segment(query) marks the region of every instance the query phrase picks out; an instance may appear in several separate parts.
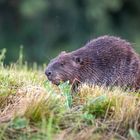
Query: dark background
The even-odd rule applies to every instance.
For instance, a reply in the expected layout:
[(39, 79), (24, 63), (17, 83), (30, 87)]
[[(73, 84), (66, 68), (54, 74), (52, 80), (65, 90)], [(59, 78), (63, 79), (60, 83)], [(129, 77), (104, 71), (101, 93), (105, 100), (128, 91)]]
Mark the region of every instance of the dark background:
[(64, 50), (69, 51), (73, 50), (82, 46), (91, 39), (105, 34), (119, 36), (130, 41), (139, 53), (140, 51), (140, 0), (0, 0), (0, 50), (5, 47), (7, 50), (6, 59), (6, 63), (12, 62), (17, 60), (20, 46), (23, 45), (24, 47), (24, 55), (25, 59), (29, 62), (37, 62), (41, 64), (46, 62), (50, 59), (57, 55), (60, 51)]

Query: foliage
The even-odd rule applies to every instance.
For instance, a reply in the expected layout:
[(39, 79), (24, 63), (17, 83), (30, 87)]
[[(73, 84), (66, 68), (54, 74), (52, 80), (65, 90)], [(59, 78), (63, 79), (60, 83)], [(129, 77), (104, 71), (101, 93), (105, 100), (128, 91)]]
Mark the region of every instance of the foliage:
[(0, 53), (0, 65), (2, 68), (4, 61), (5, 57), (6, 49), (2, 49)]
[(7, 57), (6, 62), (17, 60), (17, 56), (20, 46), (23, 45), (26, 59), (30, 62), (46, 62), (55, 55), (62, 50), (70, 51), (82, 46), (89, 40), (98, 36), (106, 34), (120, 36), (130, 41), (139, 52), (140, 38), (139, 26), (140, 24), (140, 1), (138, 0), (74, 0), (68, 0), (67, 2), (63, 0), (0, 0), (0, 14), (1, 12), (0, 21), (0, 49), (4, 48), (8, 48)]
[(140, 135), (137, 131), (130, 129), (129, 131), (131, 136), (133, 136), (131, 137), (135, 139), (133, 140), (139, 140), (140, 139)]
[(101, 96), (100, 96), (96, 98), (95, 98), (88, 102), (84, 109), (84, 113), (85, 112), (89, 114), (92, 114), (96, 117), (101, 117), (105, 116), (107, 110), (109, 110), (113, 105), (113, 103), (110, 103), (113, 101), (109, 101), (111, 100), (107, 97), (103, 95)]

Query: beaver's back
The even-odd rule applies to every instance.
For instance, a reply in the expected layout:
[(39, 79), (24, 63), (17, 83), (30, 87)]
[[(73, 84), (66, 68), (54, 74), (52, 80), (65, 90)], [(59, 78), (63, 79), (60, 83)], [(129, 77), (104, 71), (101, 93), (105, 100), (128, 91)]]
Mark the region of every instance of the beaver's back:
[[(109, 85), (116, 85), (125, 86), (123, 85), (134, 87), (139, 86), (140, 82), (139, 83), (140, 71), (140, 60), (138, 54), (135, 52), (130, 43), (122, 39), (116, 37), (110, 36), (104, 36), (93, 40), (88, 43), (82, 48), (74, 52), (73, 51), (74, 55), (79, 55), (85, 59), (85, 61), (92, 62), (88, 65), (87, 65), (81, 69), (81, 72), (80, 72), (83, 77), (82, 79), (89, 82), (89, 83), (93, 83)], [(94, 77), (95, 74), (97, 78)]]

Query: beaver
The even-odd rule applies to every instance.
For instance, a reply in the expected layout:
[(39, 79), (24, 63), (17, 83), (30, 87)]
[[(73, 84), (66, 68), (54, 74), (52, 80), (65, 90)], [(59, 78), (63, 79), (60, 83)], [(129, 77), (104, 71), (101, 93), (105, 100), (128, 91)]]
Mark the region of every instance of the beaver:
[(125, 86), (137, 89), (140, 85), (140, 59), (139, 55), (135, 52), (130, 43), (118, 37), (110, 36), (105, 35), (97, 38), (90, 41), (84, 46), (74, 51), (70, 52), (63, 52), (59, 54), (56, 58), (52, 59), (48, 65), (46, 70), (45, 73), (50, 81), (54, 84), (58, 85), (62, 82), (69, 81), (71, 84), (77, 81), (81, 83), (86, 83), (94, 85), (98, 85), (113, 86), (111, 85), (120, 86)]

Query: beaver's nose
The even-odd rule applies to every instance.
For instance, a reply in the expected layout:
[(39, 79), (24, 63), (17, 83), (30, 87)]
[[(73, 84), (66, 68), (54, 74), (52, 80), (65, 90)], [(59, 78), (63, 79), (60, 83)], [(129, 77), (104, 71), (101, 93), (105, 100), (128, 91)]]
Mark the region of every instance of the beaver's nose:
[(45, 74), (48, 76), (46, 77), (50, 77), (52, 74), (52, 72), (47, 70), (46, 69)]

